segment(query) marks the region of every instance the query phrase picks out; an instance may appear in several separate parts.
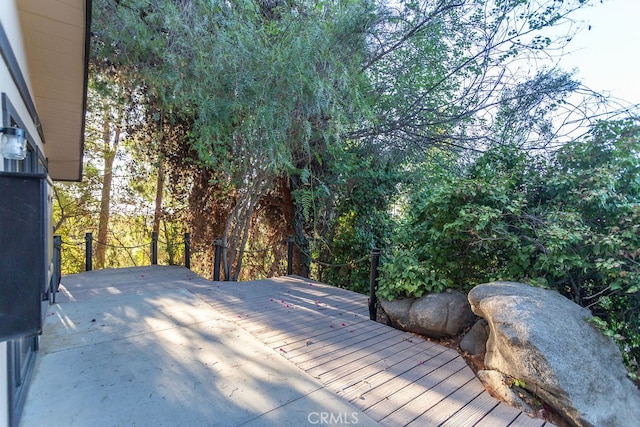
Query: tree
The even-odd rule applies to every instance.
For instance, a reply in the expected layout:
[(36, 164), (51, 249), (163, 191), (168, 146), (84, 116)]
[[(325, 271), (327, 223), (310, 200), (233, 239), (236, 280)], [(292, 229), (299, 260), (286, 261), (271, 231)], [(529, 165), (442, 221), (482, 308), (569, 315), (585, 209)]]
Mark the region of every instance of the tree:
[[(587, 2), (580, 0), (542, 4), (532, 1), (408, 1), (400, 1), (389, 4), (346, 0), (284, 1), (204, 1), (174, 2), (165, 0), (143, 1), (99, 0), (94, 10), (94, 65), (146, 93), (154, 108), (164, 112), (169, 123), (181, 123), (187, 147), (163, 154), (174, 169), (185, 169), (193, 172), (191, 192), (193, 223), (204, 224), (203, 215), (215, 215), (225, 226), (206, 228), (220, 232), (225, 242), (225, 277), (238, 279), (256, 212), (264, 212), (267, 198), (293, 204), (278, 208), (292, 219), (279, 227), (291, 229), (305, 252), (318, 252), (307, 242), (332, 241), (341, 223), (333, 220), (341, 208), (339, 165), (352, 153), (367, 152), (396, 171), (385, 178), (396, 177), (433, 147), (453, 150), (482, 148), (491, 142), (496, 128), (510, 122), (505, 114), (492, 118), (500, 106), (513, 117), (527, 117), (541, 123), (537, 145), (546, 144), (558, 130), (545, 131), (547, 115), (569, 107), (563, 96), (577, 87), (551, 72), (535, 77), (507, 71), (557, 45), (541, 31), (557, 23)], [(524, 90), (533, 95), (531, 103), (516, 102)], [(391, 191), (398, 188), (399, 181), (384, 186)], [(205, 199), (216, 208), (201, 209)]]
[(363, 46), (352, 43), (362, 32), (362, 19), (367, 17), (368, 6), (359, 2), (327, 3), (322, 8), (312, 4), (278, 5), (263, 4), (256, 8), (254, 2), (191, 2), (187, 4), (157, 2), (155, 11), (150, 13), (142, 2), (105, 2), (98, 9), (96, 33), (99, 37), (97, 63), (114, 66), (131, 79), (145, 85), (158, 103), (191, 121), (190, 144), (196, 162), (202, 167), (216, 171), (216, 179), (233, 202), (224, 227), (226, 277), (233, 279), (238, 277), (252, 215), (258, 202), (273, 186), (279, 177), (295, 171), (298, 158), (309, 159), (328, 142), (337, 139), (349, 113), (342, 108), (360, 82), (360, 76), (351, 69)]
[[(121, 140), (123, 111), (120, 104), (115, 116), (111, 116), (106, 98), (103, 98), (102, 111), (103, 123), (102, 142), (103, 170), (102, 188), (100, 202), (100, 209), (98, 227), (98, 244), (96, 248), (96, 268), (100, 269), (105, 266), (105, 259), (110, 212), (112, 180), (113, 180), (113, 168), (115, 157)], [(112, 125), (115, 127), (112, 134)]]
[[(552, 39), (545, 34), (546, 29), (569, 19), (573, 11), (587, 4), (585, 0), (555, 2), (478, 0), (472, 1), (439, 0), (435, 1), (405, 1), (395, 3), (395, 7), (384, 12), (371, 40), (372, 55), (364, 65), (365, 72), (372, 76), (377, 109), (374, 118), (352, 132), (352, 137), (374, 139), (400, 154), (416, 152), (422, 153), (434, 146), (457, 148), (476, 148), (494, 139), (495, 109), (509, 102), (515, 117), (527, 117), (535, 112), (543, 97), (552, 101), (558, 96), (582, 89), (574, 82), (560, 81), (556, 70), (541, 71), (531, 64), (562, 48), (570, 37)], [(550, 102), (556, 116), (571, 116), (576, 123), (591, 124), (589, 117), (579, 113), (584, 103), (598, 102), (599, 98), (587, 97), (570, 103)], [(552, 139), (557, 142), (562, 133), (540, 133), (538, 141), (529, 140), (529, 144), (544, 145)], [(529, 94), (528, 102), (522, 102), (523, 91)]]

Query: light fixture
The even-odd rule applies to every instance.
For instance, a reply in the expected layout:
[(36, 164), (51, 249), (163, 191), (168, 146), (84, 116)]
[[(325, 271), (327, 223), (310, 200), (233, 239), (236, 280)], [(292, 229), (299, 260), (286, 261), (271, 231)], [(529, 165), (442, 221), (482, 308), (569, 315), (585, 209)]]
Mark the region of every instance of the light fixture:
[(15, 127), (5, 127), (0, 129), (1, 136), (0, 147), (0, 152), (5, 159), (14, 160), (23, 160), (26, 156), (26, 151), (25, 130)]

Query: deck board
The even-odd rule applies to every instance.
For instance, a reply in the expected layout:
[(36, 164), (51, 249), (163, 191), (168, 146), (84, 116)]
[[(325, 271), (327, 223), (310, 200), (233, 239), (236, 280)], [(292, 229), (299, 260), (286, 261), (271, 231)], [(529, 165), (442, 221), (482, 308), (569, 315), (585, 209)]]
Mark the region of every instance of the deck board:
[(154, 267), (113, 270), (108, 280), (95, 280), (109, 273), (91, 272), (63, 278), (63, 289), (58, 298), (58, 302), (167, 289), (183, 288), (195, 295), (302, 370), (307, 372), (336, 394), (354, 405), (382, 425), (397, 426), (508, 426), (536, 427), (550, 424), (529, 416), (491, 397), (457, 352), (438, 344), (369, 320), (367, 296), (305, 279), (290, 276), (249, 282), (210, 282), (182, 267)]
[(324, 384), (328, 384), (334, 381), (340, 380), (341, 384), (348, 380), (344, 379), (353, 373), (361, 376), (373, 369), (385, 369), (384, 363), (396, 355), (396, 358), (399, 352), (412, 348), (410, 344), (403, 340), (398, 341), (386, 341), (379, 346), (386, 345), (384, 348), (376, 349), (375, 347), (370, 349), (371, 353), (365, 355), (356, 360), (352, 359), (351, 363), (325, 372), (319, 373), (317, 376), (321, 378)]
[(378, 420), (378, 416), (382, 415), (381, 419), (389, 420), (392, 425), (405, 425), (421, 415), (423, 404), (432, 405), (461, 387), (473, 377), (466, 372), (455, 370), (460, 363), (455, 361), (450, 365), (444, 365), (426, 374), (400, 389), (388, 395), (378, 403), (369, 409), (374, 414), (373, 418)]
[(444, 427), (470, 427), (474, 425), (495, 408), (499, 403), (487, 392), (483, 390), (479, 395), (468, 403), (459, 411), (453, 416), (449, 418), (446, 422), (441, 425)]
[(467, 364), (461, 359), (454, 359), (433, 369), (429, 364), (418, 365), (400, 375), (389, 380), (365, 393), (356, 401), (356, 405), (360, 407), (374, 419), (379, 420), (387, 416), (401, 406), (414, 399), (424, 392), (453, 376), (459, 378), (458, 372)]
[(307, 351), (297, 356), (290, 357), (291, 361), (304, 370), (309, 370), (318, 366), (338, 360), (343, 356), (357, 351), (360, 349), (366, 349), (369, 345), (386, 339), (392, 335), (390, 332), (386, 331), (381, 334), (376, 334), (374, 330), (367, 330), (363, 332), (349, 332), (341, 334), (335, 341), (322, 345), (319, 343), (310, 345), (307, 349), (316, 346), (316, 349)]
[(545, 425), (544, 421), (537, 418), (531, 417), (524, 413), (520, 413), (511, 425), (513, 427), (541, 427)]
[[(361, 383), (365, 380), (387, 370), (404, 359), (417, 355), (422, 350), (414, 346), (412, 346), (405, 341), (400, 344), (395, 346), (387, 357), (380, 357), (376, 354), (374, 354), (357, 366), (351, 366), (322, 375), (323, 382), (331, 386), (336, 392), (340, 393), (347, 394), (349, 389)], [(336, 385), (332, 383), (339, 379)]]
[[(298, 366), (315, 376), (319, 377), (341, 369), (349, 369), (360, 365), (360, 359), (361, 359), (371, 352), (378, 352), (382, 348), (387, 348), (389, 345), (388, 337), (385, 335), (381, 335), (375, 338), (370, 338), (371, 342), (367, 343), (368, 347), (363, 347), (353, 351), (346, 350), (342, 349), (338, 352), (326, 356), (335, 356), (328, 358), (330, 359), (311, 368), (306, 369), (302, 364)], [(373, 340), (379, 340), (377, 342)]]
[(474, 427), (492, 427), (498, 425), (507, 425), (511, 426), (511, 424), (522, 412), (504, 403), (500, 402), (495, 408), (478, 422)]
[(355, 400), (363, 401), (368, 398), (373, 399), (368, 393), (373, 393), (376, 388), (395, 382), (397, 378), (405, 376), (410, 371), (422, 362), (429, 361), (429, 366), (438, 366), (452, 360), (451, 353), (441, 352), (434, 354), (441, 349), (437, 348), (435, 349), (431, 348), (424, 351), (419, 351), (413, 354), (405, 355), (404, 353), (402, 358), (396, 360), (387, 368), (369, 376), (364, 376), (355, 385), (346, 387), (338, 393), (348, 400), (353, 402)]
[[(424, 419), (434, 425), (438, 425), (448, 420), (457, 412), (481, 393), (485, 389), (475, 380), (475, 375), (469, 368), (465, 368), (467, 372), (459, 372), (455, 381), (451, 381), (451, 386), (455, 386), (455, 390), (450, 387), (444, 388), (434, 393), (430, 390), (426, 392), (420, 397), (423, 401), (419, 406), (415, 405), (417, 410), (426, 409), (420, 416), (420, 421), (407, 423), (405, 425), (414, 426), (422, 425)], [(470, 380), (465, 383), (461, 384), (467, 374)], [(415, 402), (411, 402), (406, 409), (410, 409)], [(425, 396), (430, 393), (433, 395), (428, 398)]]

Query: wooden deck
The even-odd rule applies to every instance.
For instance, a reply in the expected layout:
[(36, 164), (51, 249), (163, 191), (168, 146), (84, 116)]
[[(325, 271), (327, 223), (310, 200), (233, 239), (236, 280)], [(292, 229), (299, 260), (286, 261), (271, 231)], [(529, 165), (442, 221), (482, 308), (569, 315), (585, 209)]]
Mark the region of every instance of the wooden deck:
[(210, 282), (183, 268), (156, 266), (91, 272), (63, 278), (58, 302), (89, 299), (107, 295), (148, 292), (152, 290), (184, 288), (205, 301), (216, 310), (224, 314), (289, 361), (316, 378), (329, 389), (353, 404), (379, 423), (386, 426), (552, 426), (493, 399), (456, 351), (369, 320), (366, 296), (301, 278), (286, 277), (248, 282)]

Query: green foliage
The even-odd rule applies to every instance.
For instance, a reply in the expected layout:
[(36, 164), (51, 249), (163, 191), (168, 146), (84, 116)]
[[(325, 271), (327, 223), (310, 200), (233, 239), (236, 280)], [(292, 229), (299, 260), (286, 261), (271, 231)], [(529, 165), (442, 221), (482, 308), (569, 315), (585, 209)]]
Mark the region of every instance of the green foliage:
[[(247, 170), (254, 166), (245, 159), (260, 159), (262, 168), (277, 174), (285, 172), (292, 164), (292, 153), (319, 137), (328, 138), (340, 131), (350, 111), (358, 114), (364, 81), (357, 70), (364, 52), (363, 34), (371, 8), (366, 2), (292, 2), (288, 4), (247, 1), (234, 2), (197, 0), (184, 4), (160, 0), (150, 12), (146, 1), (131, 1), (124, 5), (101, 0), (96, 11), (94, 62), (107, 58), (130, 78), (149, 88), (154, 99), (167, 110), (187, 115), (192, 119), (190, 142), (200, 163), (227, 173), (236, 185), (242, 185)], [(348, 102), (349, 110), (342, 108)]]
[(378, 295), (383, 298), (389, 300), (393, 299), (398, 295), (410, 295), (418, 298), (427, 293), (435, 293), (442, 292), (453, 284), (450, 280), (439, 275), (426, 263), (420, 261), (412, 251), (402, 249), (398, 249), (393, 252), (391, 256), (385, 258), (380, 269), (380, 274), (384, 277), (383, 281), (383, 285), (379, 288)]
[(640, 129), (638, 118), (599, 124), (588, 137), (568, 144), (552, 155), (523, 151), (515, 147), (496, 146), (476, 159), (463, 174), (434, 183), (433, 187), (411, 196), (403, 228), (397, 235), (398, 248), (388, 260), (381, 278), (380, 294), (388, 298), (404, 295), (418, 296), (426, 292), (440, 289), (434, 283), (467, 290), (477, 284), (495, 280), (514, 280), (555, 289), (577, 303), (589, 308), (607, 322), (610, 330), (625, 338), (629, 354), (637, 350), (640, 322), (637, 316), (640, 276)]
[(268, 193), (279, 179), (288, 175), (307, 174), (303, 188), (296, 189), (306, 219), (310, 220), (312, 207), (318, 203), (314, 198), (329, 197), (322, 180), (314, 179), (311, 163), (322, 157), (330, 144), (340, 144), (345, 129), (366, 114), (370, 103), (366, 96), (369, 86), (360, 69), (366, 52), (365, 38), (374, 8), (371, 2), (338, 1), (300, 2), (214, 1), (196, 0), (188, 2), (157, 1), (151, 11), (147, 1), (116, 2), (102, 0), (96, 3), (94, 33), (94, 65), (114, 69), (119, 76), (145, 88), (151, 101), (167, 114), (169, 120), (184, 119), (188, 124), (188, 150), (182, 150), (174, 162), (194, 164), (202, 170), (214, 171), (212, 181), (225, 192), (218, 205), (231, 205), (224, 219), (225, 265), (238, 275), (249, 229), (258, 201)]
[[(94, 0), (92, 30), (92, 69), (132, 89), (131, 109), (151, 121), (163, 120), (178, 127), (182, 137), (159, 145), (181, 184), (174, 193), (189, 192), (190, 207), (187, 215), (206, 241), (224, 233), (228, 257), (242, 260), (251, 224), (260, 222), (253, 216), (264, 215), (264, 199), (273, 196), (274, 184), (290, 178), (296, 206), (280, 209), (296, 211), (292, 224), (283, 224), (279, 232), (295, 230), (297, 240), (317, 242), (307, 250), (348, 264), (361, 257), (352, 255), (371, 246), (371, 238), (384, 239), (388, 226), (389, 205), (362, 211), (338, 188), (342, 180), (338, 165), (348, 162), (353, 147), (381, 158), (379, 164), (398, 173), (430, 147), (468, 147), (492, 133), (492, 123), (486, 123), (499, 101), (511, 106), (519, 118), (524, 111), (537, 120), (535, 100), (518, 104), (511, 99), (498, 100), (500, 93), (513, 93), (512, 99), (540, 91), (549, 99), (569, 86), (560, 84), (545, 90), (542, 77), (524, 91), (508, 91), (514, 84), (502, 70), (512, 58), (534, 56), (555, 43), (538, 32), (583, 4), (582, 0), (543, 3), (527, 1), (470, 2), (400, 0), (392, 2), (341, 0), (277, 1), (173, 0)], [(395, 195), (402, 180), (382, 178), (382, 188)], [(366, 188), (371, 177), (352, 168), (359, 187)], [(364, 268), (356, 277), (334, 274), (337, 283), (364, 277)], [(262, 236), (252, 235), (253, 240), (262, 242)], [(529, 120), (519, 128), (528, 128)]]
[(514, 387), (516, 387), (522, 389), (526, 389), (526, 383), (524, 380), (515, 378), (510, 378), (508, 385), (513, 388)]
[[(640, 380), (640, 332), (636, 322), (635, 331), (634, 328), (634, 322), (621, 322), (613, 316), (610, 322), (604, 320), (597, 316), (593, 316), (586, 320), (598, 329), (605, 335), (613, 339), (622, 350), (623, 360), (629, 371), (628, 375), (634, 381)], [(638, 311), (638, 304), (637, 300), (632, 308), (634, 302), (627, 301), (622, 304), (627, 309), (633, 309), (636, 314)], [(609, 305), (605, 301), (604, 305)]]
[[(370, 259), (369, 255), (372, 248), (377, 247), (384, 248), (390, 237), (392, 222), (388, 208), (396, 196), (396, 185), (403, 179), (402, 174), (391, 164), (359, 147), (352, 146), (347, 149), (332, 147), (331, 152), (339, 161), (327, 159), (324, 173), (326, 181), (321, 187), (327, 190), (325, 198), (316, 197), (312, 218), (317, 220), (311, 232), (316, 236), (311, 245), (314, 258), (332, 266), (317, 264), (317, 278), (331, 284), (361, 292), (368, 291)], [(296, 201), (304, 207), (304, 202), (296, 191)]]

